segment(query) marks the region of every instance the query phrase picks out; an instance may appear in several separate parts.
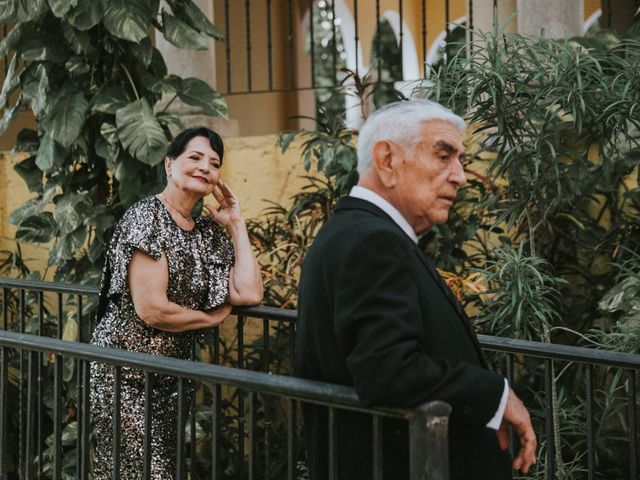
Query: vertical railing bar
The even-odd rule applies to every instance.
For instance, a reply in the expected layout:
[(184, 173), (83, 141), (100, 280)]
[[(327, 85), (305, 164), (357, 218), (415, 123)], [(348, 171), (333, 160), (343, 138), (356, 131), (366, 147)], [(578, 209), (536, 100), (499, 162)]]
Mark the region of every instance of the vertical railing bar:
[(152, 401), (152, 383), (153, 379), (149, 371), (144, 371), (144, 403), (145, 407), (144, 412), (144, 431), (143, 454), (143, 479), (147, 480), (151, 478), (151, 453), (152, 423), (153, 410)]
[(593, 480), (595, 473), (595, 457), (594, 434), (595, 430), (594, 425), (594, 391), (593, 384), (594, 364), (587, 364), (586, 369), (586, 408), (587, 430), (587, 464), (588, 468), (587, 475), (588, 480)]
[(34, 456), (34, 434), (36, 433), (35, 408), (36, 368), (38, 355), (36, 351), (30, 351), (28, 357), (27, 392), (27, 412), (26, 435), (25, 460), (23, 472), (25, 476), (23, 477), (28, 479), (32, 477), (33, 464), (32, 460)]
[(62, 355), (55, 355), (54, 359), (55, 363), (54, 368), (54, 388), (53, 441), (54, 452), (53, 461), (53, 480), (60, 480), (62, 473), (62, 405), (63, 363), (64, 360)]
[[(80, 405), (76, 405), (76, 415), (77, 433), (76, 444), (77, 452), (81, 453), (77, 456), (76, 471), (76, 478), (79, 479), (82, 477), (83, 462), (82, 439), (84, 435), (84, 423), (83, 419), (85, 415)], [(76, 366), (76, 373), (77, 401), (81, 403), (83, 396), (82, 368), (83, 362), (78, 357), (75, 362)], [(81, 296), (77, 294), (77, 341), (81, 343), (83, 339), (83, 329), (81, 313)]]
[(183, 480), (185, 477), (185, 460), (184, 462), (185, 450), (185, 390), (184, 380), (182, 377), (178, 377), (178, 407), (177, 416), (178, 414), (177, 423), (177, 447), (176, 476), (177, 480)]
[[(237, 392), (238, 398), (238, 470), (238, 478), (243, 478), (244, 472), (244, 444), (245, 446), (244, 436), (245, 430), (244, 393), (243, 389), (238, 388)], [(237, 364), (237, 368), (242, 369), (244, 368), (244, 315), (238, 315), (237, 320), (237, 338), (238, 345)]]
[(295, 340), (296, 336), (295, 329), (295, 325), (293, 322), (288, 325), (288, 334), (289, 366), (289, 375), (294, 375), (295, 355)]
[[(25, 387), (24, 373), (25, 363), (25, 351), (19, 350), (19, 367), (20, 371), (19, 380), (19, 422), (18, 445), (18, 470), (19, 478), (25, 478), (28, 473), (23, 470), (26, 463), (25, 440), (24, 436), (25, 430), (25, 421), (24, 417), (25, 413), (24, 397)], [(19, 310), (20, 320), (20, 332), (25, 334), (26, 300), (26, 294), (24, 289), (20, 289), (20, 306)]]
[(219, 452), (220, 444), (219, 440), (220, 428), (220, 404), (221, 390), (219, 385), (215, 384), (213, 387), (212, 416), (212, 433), (211, 472), (211, 479), (214, 480), (218, 478), (219, 462)]
[(196, 467), (197, 453), (196, 444), (197, 440), (196, 435), (196, 398), (195, 392), (196, 392), (198, 388), (194, 381), (191, 398), (190, 421), (190, 443), (189, 447), (190, 455), (190, 478), (195, 480), (196, 476)]
[(9, 288), (5, 287), (3, 289), (3, 320), (2, 322), (3, 326), (2, 327), (4, 331), (8, 330), (8, 319), (9, 305), (10, 293)]
[(332, 52), (332, 58), (333, 80), (333, 84), (334, 88), (337, 87), (338, 83), (337, 61), (338, 53), (337, 31), (336, 27), (335, 0), (331, 0), (331, 18), (332, 40), (333, 45)]
[(248, 465), (248, 476), (249, 480), (254, 480), (254, 473), (255, 451), (255, 417), (256, 397), (256, 393), (252, 391), (249, 398), (248, 427), (249, 446)]
[(422, 55), (423, 72), (423, 76), (426, 77), (427, 73), (427, 35), (426, 12), (426, 0), (422, 0), (421, 4), (422, 4)]
[(468, 16), (469, 38), (469, 51), (470, 55), (472, 54), (473, 50), (473, 30), (474, 26), (473, 11), (473, 0), (469, 0), (468, 3)]
[(114, 384), (113, 393), (113, 454), (112, 452), (113, 463), (112, 480), (120, 480), (120, 475), (121, 455), (120, 457), (121, 443), (121, 366), (113, 366), (113, 380)]
[[(515, 376), (514, 357), (513, 353), (506, 353), (506, 375), (509, 385), (513, 385)], [(509, 440), (509, 451), (512, 455), (515, 449), (517, 436), (516, 432), (512, 430)]]
[[(38, 417), (37, 432), (37, 448), (38, 478), (43, 478), (43, 451), (42, 451), (44, 428), (44, 418), (43, 391), (44, 387), (43, 368), (43, 353), (38, 351), (37, 376), (37, 413)], [(44, 336), (44, 292), (40, 291), (38, 293), (38, 335)]]
[(329, 480), (338, 480), (337, 469), (337, 456), (338, 454), (336, 445), (337, 441), (336, 434), (336, 426), (335, 411), (334, 407), (329, 407), (328, 418), (328, 429), (329, 452), (328, 464), (329, 470)]
[(629, 370), (629, 383), (628, 387), (629, 395), (629, 469), (630, 473), (629, 478), (634, 479), (638, 478), (637, 463), (637, 430), (636, 432), (637, 420), (636, 416), (637, 400), (636, 390), (637, 384), (637, 374), (636, 370)]
[(607, 28), (611, 29), (612, 27), (612, 15), (613, 17), (612, 10), (612, 4), (611, 0), (608, 0), (608, 18), (607, 20), (608, 26)]
[(358, 0), (354, 0), (353, 10), (354, 12), (354, 20), (355, 28), (354, 41), (355, 63), (355, 67), (356, 77), (359, 77), (359, 48), (358, 50), (359, 42), (359, 37), (358, 14)]
[(64, 326), (63, 324), (64, 306), (62, 293), (57, 293), (57, 326), (56, 339), (62, 339), (63, 335)]
[(403, 0), (398, 0), (399, 20), (399, 39), (400, 61), (400, 75), (401, 79), (406, 80), (404, 77), (404, 72), (403, 68), (404, 62), (404, 56), (403, 45), (404, 41), (403, 39), (404, 35), (404, 31), (403, 27), (404, 21), (403, 16), (404, 18), (403, 5)]
[(450, 21), (450, 4), (449, 0), (445, 0), (445, 43), (449, 44), (448, 43), (449, 41), (449, 37), (450, 31), (449, 33)]
[(246, 38), (247, 68), (247, 78), (248, 92), (252, 92), (252, 54), (251, 31), (250, 6), (250, 0), (245, 0), (245, 16)]
[(377, 415), (372, 415), (372, 437), (373, 443), (372, 447), (373, 451), (373, 480), (383, 480), (383, 451), (382, 453), (383, 444), (381, 422), (381, 418)]
[(377, 72), (378, 82), (382, 82), (382, 64), (380, 35), (380, 0), (376, 0), (376, 26), (375, 43), (376, 47), (377, 67)]
[(311, 67), (311, 74), (312, 88), (315, 89), (316, 87), (315, 72), (315, 49), (314, 26), (314, 0), (309, 0), (309, 17), (310, 39), (310, 45)]
[[(1, 352), (0, 363), (0, 414), (2, 419), (8, 419), (8, 371), (9, 355), (7, 347), (2, 346), (0, 352)], [(8, 445), (8, 421), (3, 420), (0, 424), (0, 478), (8, 478), (8, 453), (7, 449)], [(6, 303), (8, 297), (6, 287), (3, 294)]]
[(78, 341), (83, 343), (85, 335), (85, 327), (83, 321), (83, 300), (81, 295), (77, 295), (77, 301), (78, 323)]
[(264, 318), (263, 321), (263, 359), (262, 370), (268, 373), (270, 370), (270, 328), (268, 319)]
[(552, 370), (552, 360), (548, 358), (545, 361), (545, 394), (546, 404), (545, 427), (547, 446), (546, 454), (547, 470), (547, 478), (551, 479), (555, 478), (554, 453), (556, 447), (554, 443), (553, 425), (552, 418), (553, 407), (552, 390), (553, 375)]
[(264, 422), (264, 437), (263, 441), (264, 449), (264, 476), (265, 480), (269, 480), (272, 478), (271, 471), (270, 439), (270, 431), (271, 423), (269, 411), (271, 402), (269, 395), (263, 394)]
[(231, 36), (230, 31), (229, 8), (229, 0), (225, 0), (224, 7), (225, 34), (225, 53), (227, 85), (227, 93), (232, 93), (231, 59), (230, 42)]
[(88, 480), (89, 476), (89, 465), (90, 435), (91, 431), (89, 410), (90, 406), (90, 367), (89, 362), (83, 360), (81, 364), (82, 366), (82, 392), (81, 405), (82, 415), (81, 444), (81, 462), (82, 460), (81, 477), (82, 480)]
[(272, 0), (266, 0), (267, 18), (267, 38), (268, 60), (268, 79), (269, 91), (273, 90), (273, 59), (272, 52), (273, 48), (272, 39), (272, 14), (271, 10), (272, 6)]
[(292, 0), (288, 0), (288, 45), (289, 55), (290, 75), (290, 88), (294, 90), (295, 84), (295, 55), (294, 44), (293, 25), (294, 21), (293, 12), (293, 7)]
[(287, 476), (288, 480), (295, 480), (296, 478), (297, 463), (296, 448), (296, 428), (297, 424), (296, 413), (296, 402), (291, 398), (287, 398)]

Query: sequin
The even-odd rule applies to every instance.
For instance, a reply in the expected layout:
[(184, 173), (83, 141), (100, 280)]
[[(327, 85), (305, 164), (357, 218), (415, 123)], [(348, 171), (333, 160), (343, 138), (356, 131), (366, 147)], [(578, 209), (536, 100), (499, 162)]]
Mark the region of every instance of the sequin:
[[(139, 318), (134, 309), (127, 280), (127, 269), (133, 253), (137, 248), (157, 260), (164, 253), (168, 261), (169, 279), (167, 294), (169, 300), (186, 308), (198, 310), (211, 310), (228, 301), (230, 268), (234, 261), (232, 245), (221, 227), (208, 217), (200, 216), (192, 230), (184, 230), (177, 225), (160, 200), (154, 196), (139, 201), (129, 209), (116, 227), (107, 255), (100, 294), (106, 301), (106, 307), (92, 338), (92, 344), (184, 359), (190, 359), (192, 342), (201, 332), (193, 331), (174, 333), (153, 329)], [(162, 480), (174, 478), (176, 473), (177, 414), (177, 378), (155, 375), (152, 389), (151, 480)], [(121, 368), (121, 423), (120, 478), (131, 480), (142, 479), (144, 443), (144, 374), (140, 370)], [(96, 480), (112, 479), (113, 455), (113, 372), (110, 366), (94, 363), (91, 366), (91, 412), (96, 438), (94, 473)]]

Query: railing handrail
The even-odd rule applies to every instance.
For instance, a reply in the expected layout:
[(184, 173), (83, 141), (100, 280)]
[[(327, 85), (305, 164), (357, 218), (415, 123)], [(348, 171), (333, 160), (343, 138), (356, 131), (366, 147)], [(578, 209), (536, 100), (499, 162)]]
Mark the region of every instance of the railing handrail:
[[(137, 352), (51, 338), (30, 334), (13, 332), (0, 330), (0, 346), (24, 350), (44, 352), (77, 358), (83, 360), (130, 368), (136, 368), (161, 374), (226, 385), (255, 391), (259, 393), (284, 396), (316, 404), (325, 404), (366, 413), (395, 417), (412, 418), (414, 409), (366, 406), (358, 397), (354, 389), (347, 386), (289, 376), (259, 372)], [(449, 407), (443, 402), (428, 402), (420, 408), (427, 409), (431, 412), (442, 412), (447, 416)]]
[[(478, 335), (481, 347), (488, 350), (525, 354), (530, 356), (619, 367), (640, 370), (640, 354), (613, 351), (576, 346), (546, 343), (486, 335)], [(48, 291), (62, 293), (91, 295), (98, 294), (98, 287), (48, 282), (33, 280), (12, 279), (0, 277), (0, 287), (16, 288), (37, 291)], [(295, 322), (297, 318), (297, 310), (262, 306), (252, 307), (234, 307), (233, 314), (251, 316), (291, 322)]]

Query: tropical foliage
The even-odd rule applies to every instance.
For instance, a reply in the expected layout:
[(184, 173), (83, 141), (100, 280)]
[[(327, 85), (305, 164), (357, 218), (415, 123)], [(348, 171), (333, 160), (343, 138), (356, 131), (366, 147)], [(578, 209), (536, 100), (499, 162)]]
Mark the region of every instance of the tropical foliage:
[[(35, 197), (11, 214), (9, 221), (17, 226), (16, 240), (27, 242), (52, 242), (48, 263), (56, 266), (55, 279), (75, 283), (97, 283), (114, 220), (133, 202), (159, 189), (162, 183), (160, 163), (172, 129), (181, 126), (180, 119), (167, 112), (167, 106), (175, 99), (200, 108), (203, 113), (215, 116), (226, 115), (226, 106), (222, 98), (202, 80), (170, 75), (159, 51), (154, 47), (150, 34), (153, 29), (178, 48), (207, 49), (207, 37), (222, 38), (218, 31), (191, 0), (168, 0), (161, 9), (159, 0), (110, 1), (104, 0), (61, 0), (49, 1), (1, 0), (0, 21), (11, 24), (13, 28), (0, 45), (0, 56), (9, 56), (10, 61), (0, 95), (0, 107), (5, 111), (0, 123), (0, 135), (22, 110), (31, 110), (37, 122), (37, 130), (23, 129), (18, 136), (14, 150), (30, 154), (15, 167)], [(156, 106), (165, 95), (165, 101), (161, 109)]]

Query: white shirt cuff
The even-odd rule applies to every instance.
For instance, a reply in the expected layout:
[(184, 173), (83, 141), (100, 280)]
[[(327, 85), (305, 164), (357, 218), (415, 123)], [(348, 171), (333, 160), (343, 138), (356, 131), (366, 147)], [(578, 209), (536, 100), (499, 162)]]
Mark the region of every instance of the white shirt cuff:
[(504, 388), (502, 396), (497, 410), (493, 418), (487, 423), (486, 427), (494, 430), (498, 430), (502, 422), (508, 399), (509, 391), (509, 387), (507, 379), (505, 377), (504, 382)]

